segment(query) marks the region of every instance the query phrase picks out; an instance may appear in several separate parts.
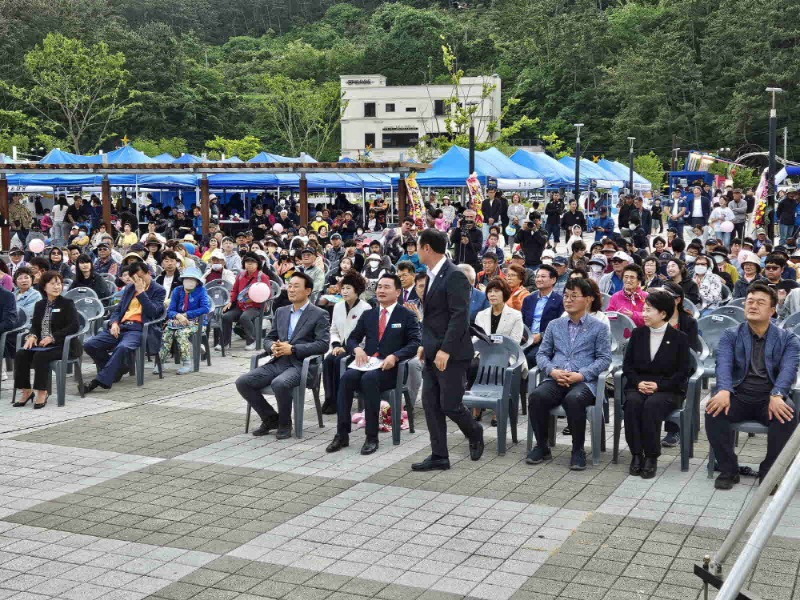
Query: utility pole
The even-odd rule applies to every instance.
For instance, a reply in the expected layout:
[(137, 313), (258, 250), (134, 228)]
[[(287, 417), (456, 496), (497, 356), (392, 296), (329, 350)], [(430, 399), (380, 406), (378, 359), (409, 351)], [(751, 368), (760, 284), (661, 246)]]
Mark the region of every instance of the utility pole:
[(775, 98), (776, 94), (784, 92), (782, 88), (774, 87), (769, 87), (765, 90), (772, 95), (772, 104), (769, 116), (769, 155), (768, 178), (768, 188), (767, 215), (771, 215), (770, 230), (769, 238), (772, 239), (774, 230), (774, 215), (776, 188), (775, 184), (776, 166), (776, 130), (777, 116), (775, 104)]
[(584, 126), (583, 122), (574, 124), (577, 131), (576, 137), (575, 156), (575, 184), (574, 193), (575, 199), (579, 204), (580, 192), (580, 168), (581, 152), (580, 129)]
[(628, 137), (629, 144), (630, 148), (629, 157), (629, 193), (632, 197), (634, 194), (633, 190), (634, 176), (634, 145), (636, 138), (634, 137)]
[(788, 159), (788, 127), (785, 126), (783, 130), (783, 137), (784, 147), (783, 156), (784, 164), (785, 166)]
[(673, 133), (672, 140), (672, 150), (671, 171), (677, 171), (678, 153), (679, 149), (677, 145), (677, 136)]

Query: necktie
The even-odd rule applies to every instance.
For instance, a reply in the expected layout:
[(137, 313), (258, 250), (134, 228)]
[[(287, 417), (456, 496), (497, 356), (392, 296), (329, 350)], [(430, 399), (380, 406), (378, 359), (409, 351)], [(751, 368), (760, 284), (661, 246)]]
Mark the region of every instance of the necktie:
[(388, 312), (385, 308), (382, 309), (380, 319), (379, 318), (378, 331), (379, 341), (381, 340), (385, 331), (387, 323), (388, 317)]
[(403, 295), (403, 304), (407, 303), (409, 294), (408, 290), (404, 290)]

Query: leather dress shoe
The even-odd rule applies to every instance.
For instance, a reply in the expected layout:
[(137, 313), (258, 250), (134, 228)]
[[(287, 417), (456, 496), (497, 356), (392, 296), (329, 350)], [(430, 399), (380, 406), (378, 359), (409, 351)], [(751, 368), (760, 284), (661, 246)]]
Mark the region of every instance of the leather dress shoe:
[(114, 379), (114, 383), (117, 383), (121, 381), (126, 372), (126, 370), (124, 369), (120, 369)]
[(629, 474), (633, 476), (640, 476), (641, 474), (644, 459), (642, 454), (633, 454), (629, 469)]
[(641, 469), (641, 475), (642, 479), (649, 479), (655, 477), (657, 469), (657, 458), (653, 457), (645, 457), (643, 465)]
[(369, 455), (375, 452), (379, 448), (379, 443), (377, 439), (373, 439), (367, 438), (364, 443), (361, 449), (360, 453), (363, 455)]
[(470, 451), (470, 456), (471, 460), (476, 461), (480, 459), (483, 453), (484, 449), (483, 429), (481, 426), (479, 435), (476, 440), (470, 441), (469, 445)]
[(290, 420), (287, 426), (283, 427), (278, 427), (276, 434), (276, 439), (280, 440), (287, 439), (291, 438), (293, 429), (292, 421)]
[(328, 403), (324, 402), (321, 408), (322, 414), (327, 415), (333, 415), (337, 414), (337, 407), (335, 402)]
[(341, 436), (338, 434), (336, 434), (330, 444), (326, 448), (326, 452), (329, 453), (336, 452), (344, 448), (349, 446), (349, 438), (345, 436)]
[(88, 385), (84, 383), (83, 390), (84, 394), (90, 393), (99, 387), (104, 390), (108, 390), (111, 389), (111, 386), (107, 386), (103, 384), (96, 379), (93, 379)]
[(437, 458), (430, 456), (421, 462), (412, 464), (410, 468), (414, 471), (446, 470), (450, 470), (450, 463), (449, 458)]
[(260, 426), (252, 432), (252, 435), (258, 437), (263, 436), (268, 434), (270, 430), (277, 428), (278, 424), (278, 419), (277, 415), (275, 415), (262, 422)]

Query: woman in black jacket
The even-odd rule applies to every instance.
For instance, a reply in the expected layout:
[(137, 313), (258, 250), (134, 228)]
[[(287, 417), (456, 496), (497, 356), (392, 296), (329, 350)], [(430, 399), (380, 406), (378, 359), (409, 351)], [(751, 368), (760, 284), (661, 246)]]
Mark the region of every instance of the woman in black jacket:
[(62, 276), (62, 279), (71, 279), (73, 275), (71, 267), (64, 261), (63, 253), (61, 249), (57, 247), (50, 248), (49, 256), (50, 270), (57, 272)]
[(624, 415), (626, 439), (632, 455), (629, 474), (647, 479), (654, 477), (657, 469), (657, 460), (661, 453), (660, 436), (662, 422), (679, 407), (686, 393), (689, 375), (689, 341), (686, 335), (668, 324), (675, 310), (675, 304), (671, 295), (664, 291), (654, 291), (646, 297), (643, 315), (645, 326), (634, 329), (627, 347), (623, 363), (624, 389)]
[(84, 254), (78, 257), (76, 264), (76, 274), (70, 289), (83, 287), (91, 289), (96, 293), (98, 298), (106, 298), (112, 293), (105, 279), (94, 271), (93, 263), (90, 257)]
[[(79, 315), (72, 300), (62, 297), (63, 277), (55, 271), (47, 271), (41, 277), (40, 283), (45, 297), (35, 305), (29, 334), (26, 336), (23, 348), (15, 354), (14, 375), (14, 385), (20, 392), (19, 400), (12, 405), (21, 408), (35, 396), (34, 409), (40, 409), (46, 405), (48, 397), (47, 389), (50, 378), (50, 361), (61, 359), (65, 337), (77, 333), (80, 326)], [(34, 369), (33, 389), (31, 389), (30, 368)]]
[(676, 258), (672, 258), (667, 262), (666, 271), (668, 279), (679, 285), (683, 289), (684, 297), (699, 307), (701, 305), (701, 301), (698, 284), (689, 277), (688, 271), (683, 261)]

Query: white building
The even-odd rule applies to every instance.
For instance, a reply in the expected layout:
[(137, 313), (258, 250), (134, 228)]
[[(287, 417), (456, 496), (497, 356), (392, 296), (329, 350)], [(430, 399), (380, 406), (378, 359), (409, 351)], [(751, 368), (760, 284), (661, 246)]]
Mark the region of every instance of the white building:
[[(451, 108), (446, 101), (457, 96), (459, 103), (478, 106), (473, 121), (476, 133), (476, 142), (489, 140), (488, 123), (497, 119), (498, 128), (501, 111), (501, 79), (496, 75), (481, 77), (463, 77), (458, 85), (388, 86), (383, 75), (341, 75), (341, 87), (343, 98), (346, 104), (341, 121), (341, 156), (358, 160), (369, 147), (371, 159), (378, 160), (398, 160), (410, 158), (409, 149), (417, 145), (421, 137), (446, 134), (445, 118)], [(486, 98), (482, 98), (485, 85), (495, 86)]]

